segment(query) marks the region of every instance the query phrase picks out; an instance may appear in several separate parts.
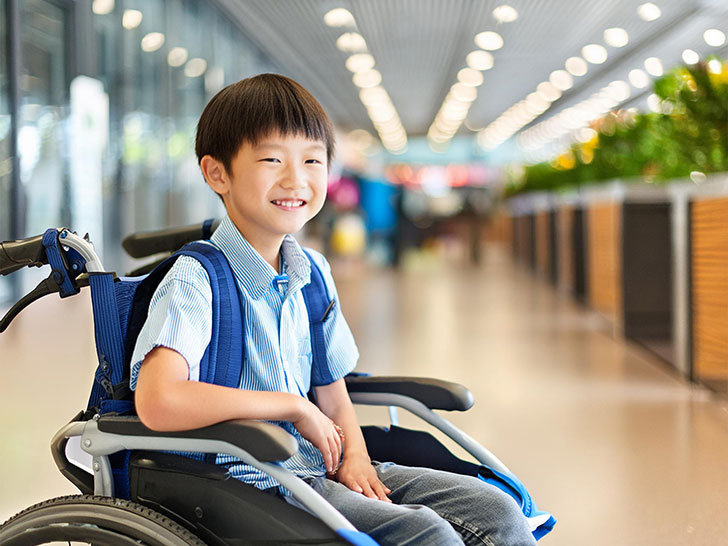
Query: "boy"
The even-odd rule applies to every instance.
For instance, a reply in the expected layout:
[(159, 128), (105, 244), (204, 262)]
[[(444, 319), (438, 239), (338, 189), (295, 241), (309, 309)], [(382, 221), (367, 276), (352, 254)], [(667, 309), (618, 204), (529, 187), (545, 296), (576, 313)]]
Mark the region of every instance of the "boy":
[[(508, 495), (478, 479), (430, 470), (371, 462), (343, 379), (354, 367), (359, 356), (355, 342), (338, 306), (334, 307), (324, 325), (329, 369), (324, 380), (312, 380), (308, 317), (300, 289), (310, 281), (310, 262), (291, 234), (300, 230), (322, 207), (326, 193), (328, 171), (334, 148), (333, 128), (320, 104), (296, 82), (279, 75), (265, 74), (230, 85), (217, 94), (206, 107), (198, 124), (196, 151), (204, 179), (223, 200), (228, 214), (211, 238), (230, 262), (245, 308), (245, 360), (241, 388), (235, 389), (198, 382), (198, 365), (211, 336), (211, 290), (205, 269), (191, 257), (180, 257), (156, 290), (132, 358), (131, 383), (140, 420), (154, 430), (179, 430), (201, 427), (232, 419), (254, 419), (274, 422), (296, 437), (300, 450), (282, 465), (306, 481), (361, 530), (383, 545), (445, 545), (454, 544), (523, 545), (535, 542), (517, 505)], [(233, 476), (262, 489), (277, 488), (277, 481), (248, 465), (231, 465)], [(338, 298), (328, 264), (320, 254), (311, 252), (325, 279), (329, 294)], [(306, 394), (313, 385), (318, 405), (311, 404)], [(231, 462), (218, 455), (218, 463)]]

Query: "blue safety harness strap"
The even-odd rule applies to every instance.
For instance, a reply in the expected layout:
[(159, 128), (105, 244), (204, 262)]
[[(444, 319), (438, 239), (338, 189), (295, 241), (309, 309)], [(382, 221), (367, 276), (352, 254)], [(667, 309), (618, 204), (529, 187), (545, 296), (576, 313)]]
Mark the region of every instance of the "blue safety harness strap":
[(328, 385), (334, 381), (328, 363), (326, 342), (324, 332), (324, 324), (330, 315), (336, 300), (329, 299), (324, 278), (321, 271), (308, 251), (304, 250), (311, 264), (310, 283), (303, 287), (302, 292), (309, 318), (310, 336), (312, 356), (311, 386), (317, 386)]
[(200, 381), (208, 383), (236, 388), (240, 385), (244, 355), (244, 317), (241, 300), (231, 268), (223, 253), (212, 245), (200, 242), (195, 242), (187, 244), (176, 254), (189, 256), (201, 262), (208, 274), (212, 291), (212, 331), (211, 340), (203, 356), (200, 366)]

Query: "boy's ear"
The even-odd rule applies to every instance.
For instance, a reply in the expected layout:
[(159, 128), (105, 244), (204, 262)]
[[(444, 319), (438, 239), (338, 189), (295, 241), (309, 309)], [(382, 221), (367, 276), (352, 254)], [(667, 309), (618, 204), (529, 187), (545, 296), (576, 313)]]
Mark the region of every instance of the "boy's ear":
[(227, 172), (223, 164), (218, 160), (209, 155), (204, 155), (200, 161), (200, 166), (203, 176), (210, 187), (221, 197), (227, 194), (229, 190), (230, 182)]

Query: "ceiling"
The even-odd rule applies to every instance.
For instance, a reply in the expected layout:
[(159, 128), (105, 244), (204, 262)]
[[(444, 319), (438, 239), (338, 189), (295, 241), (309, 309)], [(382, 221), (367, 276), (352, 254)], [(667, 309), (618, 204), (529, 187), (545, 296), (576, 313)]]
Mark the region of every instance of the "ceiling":
[[(728, 46), (709, 47), (702, 37), (705, 30), (713, 27), (728, 33), (728, 0), (654, 0), (662, 15), (652, 22), (643, 21), (636, 12), (641, 0), (215, 0), (234, 22), (288, 75), (301, 82), (322, 102), (336, 124), (343, 130), (361, 128), (375, 132), (345, 63), (349, 54), (339, 51), (335, 42), (342, 33), (353, 29), (328, 27), (323, 15), (333, 8), (344, 7), (353, 14), (358, 32), (363, 36), (381, 74), (383, 86), (388, 93), (409, 138), (425, 135), (465, 62), (466, 55), (477, 48), (473, 37), (481, 31), (494, 30), (502, 36), (505, 45), (493, 53), (494, 68), (483, 72), (484, 80), (458, 134), (471, 136), (497, 119), (503, 112), (526, 97), (555, 70), (564, 68), (566, 58), (581, 55), (582, 46), (593, 43), (606, 45), (608, 57), (602, 65), (589, 64), (586, 76), (574, 77), (574, 85), (544, 113), (524, 126), (534, 125), (583, 100), (616, 79), (626, 80), (629, 70), (642, 67), (646, 57), (660, 57), (666, 70), (680, 63), (683, 50), (690, 47), (702, 56), (714, 53), (726, 57)], [(618, 49), (604, 44), (604, 29), (618, 26), (628, 31), (629, 43)], [(519, 16), (515, 22), (499, 23), (492, 14), (494, 7), (506, 3), (517, 9)], [(643, 90), (634, 88), (625, 105), (644, 105), (649, 87)]]

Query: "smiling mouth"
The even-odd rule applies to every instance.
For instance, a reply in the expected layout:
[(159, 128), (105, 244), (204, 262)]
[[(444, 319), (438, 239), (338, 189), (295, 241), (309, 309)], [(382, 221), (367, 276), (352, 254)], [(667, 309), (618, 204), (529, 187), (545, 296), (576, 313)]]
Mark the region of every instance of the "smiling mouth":
[(281, 207), (294, 209), (295, 208), (299, 208), (305, 205), (306, 201), (297, 199), (293, 200), (274, 200), (270, 202), (277, 206)]

